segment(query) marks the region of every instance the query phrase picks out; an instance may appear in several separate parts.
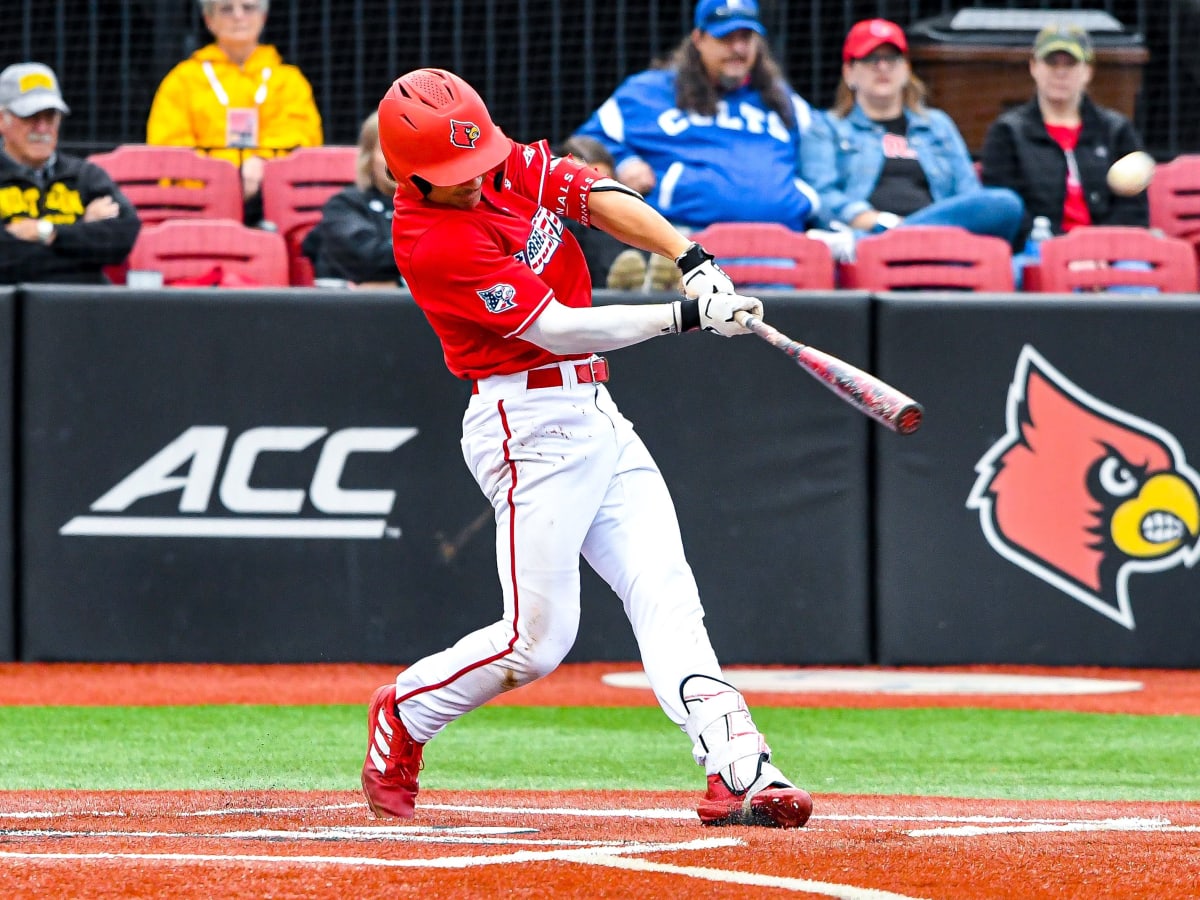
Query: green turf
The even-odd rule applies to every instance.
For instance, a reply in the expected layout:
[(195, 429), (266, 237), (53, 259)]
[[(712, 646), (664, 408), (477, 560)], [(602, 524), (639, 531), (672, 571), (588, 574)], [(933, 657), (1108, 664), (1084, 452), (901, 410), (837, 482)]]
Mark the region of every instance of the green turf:
[[(1200, 716), (1166, 717), (975, 709), (884, 709), (878, 710), (758, 708), (754, 713), (782, 769), (815, 793), (899, 793), (966, 797), (1159, 800), (1200, 801), (1200, 770), (1194, 755), (1200, 744)], [(0, 789), (356, 789), (365, 743), (365, 706), (290, 706), (156, 707), (0, 707)], [(698, 789), (703, 780), (690, 758), (688, 741), (654, 708), (558, 708), (484, 707), (450, 726), (427, 750), (422, 785), (429, 789)]]

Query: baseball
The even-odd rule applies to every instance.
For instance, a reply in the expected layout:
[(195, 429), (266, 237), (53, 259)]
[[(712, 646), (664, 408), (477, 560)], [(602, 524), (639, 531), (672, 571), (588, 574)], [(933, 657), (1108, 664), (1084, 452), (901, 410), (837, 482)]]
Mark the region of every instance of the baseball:
[(1144, 151), (1135, 151), (1124, 156), (1114, 162), (1107, 172), (1107, 183), (1114, 193), (1123, 196), (1134, 196), (1147, 188), (1153, 178), (1156, 164), (1152, 156)]

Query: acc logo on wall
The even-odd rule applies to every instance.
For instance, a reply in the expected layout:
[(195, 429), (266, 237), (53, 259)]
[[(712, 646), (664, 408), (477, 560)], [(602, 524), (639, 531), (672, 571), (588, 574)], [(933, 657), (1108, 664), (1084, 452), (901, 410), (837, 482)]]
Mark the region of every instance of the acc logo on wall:
[[(399, 530), (386, 526), (396, 498), (393, 490), (346, 489), (340, 482), (349, 457), (363, 453), (389, 453), (417, 435), (418, 428), (347, 428), (331, 433), (324, 427), (262, 427), (249, 429), (234, 439), (222, 471), (228, 428), (221, 426), (191, 426), (91, 504), (91, 515), (77, 515), (60, 528), (60, 535), (75, 536), (369, 539), (399, 536)], [(263, 453), (299, 453), (325, 437), (308, 488), (258, 488), (250, 484), (256, 464)], [(129, 513), (140, 500), (179, 491), (178, 516), (141, 516)], [(223, 507), (234, 516), (207, 516), (215, 489)], [(307, 498), (321, 516), (301, 516)]]
[(976, 463), (977, 477), (966, 507), (978, 510), (985, 538), (997, 553), (1066, 594), (1129, 629), (1135, 626), (1128, 588), (1133, 572), (1158, 572), (1181, 564), (1193, 566), (1200, 554), (1200, 475), (1188, 464), (1176, 437), (1161, 427), (1108, 404), (1085, 392), (1044, 359), (1031, 345), (1023, 347), (1008, 394), (1005, 435)]

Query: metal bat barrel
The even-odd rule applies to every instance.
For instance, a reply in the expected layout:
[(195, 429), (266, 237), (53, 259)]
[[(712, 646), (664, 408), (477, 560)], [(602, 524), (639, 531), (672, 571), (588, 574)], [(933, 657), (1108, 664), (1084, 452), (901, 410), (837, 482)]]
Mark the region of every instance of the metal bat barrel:
[(796, 341), (756, 316), (744, 311), (737, 311), (734, 316), (738, 322), (761, 338), (790, 356), (806, 371), (818, 379), (842, 399), (891, 430), (903, 435), (909, 435), (918, 430), (923, 420), (924, 411), (919, 403), (882, 380), (830, 354)]

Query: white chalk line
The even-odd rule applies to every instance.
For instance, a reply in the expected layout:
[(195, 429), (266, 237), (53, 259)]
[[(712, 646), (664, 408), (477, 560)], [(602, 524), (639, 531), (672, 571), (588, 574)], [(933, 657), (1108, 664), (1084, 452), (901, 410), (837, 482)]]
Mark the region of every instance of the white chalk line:
[(913, 897), (880, 890), (794, 878), (698, 867), (681, 866), (657, 863), (642, 859), (609, 858), (599, 855), (587, 859), (589, 864), (612, 867), (624, 870), (672, 874), (721, 883), (776, 888), (833, 897), (843, 900), (921, 900)]
[(256, 854), (211, 854), (104, 852), (92, 853), (0, 852), (0, 859), (19, 861), (83, 862), (88, 861), (107, 862), (133, 860), (144, 862), (236, 864), (259, 863), (281, 866), (309, 866), (400, 869), (466, 869), (486, 866), (555, 861), (609, 867), (635, 872), (655, 872), (719, 883), (774, 888), (850, 900), (923, 900), (912, 896), (848, 885), (719, 869), (661, 864), (630, 857), (642, 854), (731, 848), (744, 845), (741, 840), (730, 838), (705, 838), (686, 842), (648, 843), (537, 852), (527, 850), (495, 856), (447, 857), (428, 859), (381, 859), (368, 857), (300, 856), (280, 856)]
[[(295, 806), (223, 808), (200, 810), (163, 812), (164, 816), (181, 818), (238, 815), (255, 815), (365, 809), (365, 803), (361, 802), (354, 803), (332, 804), (313, 806)], [(144, 817), (151, 814), (144, 810), (131, 813), (129, 810), (69, 810), (55, 811), (37, 810), (35, 811), (14, 811), (0, 812), (0, 818), (27, 819), (48, 819), (68, 817), (115, 817), (119, 818), (137, 816)]]
[(661, 843), (637, 842), (615, 847), (594, 847), (540, 851), (522, 850), (507, 854), (484, 856), (461, 856), (414, 859), (385, 859), (357, 856), (156, 853), (112, 852), (73, 853), (69, 852), (28, 852), (0, 851), (0, 859), (21, 860), (75, 861), (93, 860), (102, 861), (137, 860), (143, 861), (236, 863), (257, 862), (279, 865), (313, 865), (361, 867), (462, 869), (494, 865), (546, 861), (589, 862), (592, 856), (600, 855), (606, 858), (631, 854), (709, 850), (741, 846), (743, 842), (732, 838), (705, 838), (690, 841)]
[[(349, 841), (506, 846), (609, 847), (623, 847), (628, 843), (620, 840), (542, 839), (520, 838), (476, 834), (428, 829), (421, 833), (360, 829), (332, 828), (328, 829), (292, 831), (286, 830), (262, 829), (248, 831), (214, 832), (131, 831), (127, 830), (97, 831), (74, 831), (43, 829), (0, 829), (0, 836), (15, 838), (93, 839), (97, 838), (203, 840), (283, 841), (345, 842)], [(536, 829), (519, 829), (526, 833)]]
[(1177, 833), (1200, 832), (1200, 825), (1175, 825), (1165, 819), (1122, 818), (1098, 820), (1036, 822), (1020, 825), (1014, 824), (983, 827), (975, 825), (911, 830), (904, 832), (911, 837), (976, 837), (1009, 834), (1103, 832), (1134, 832)]
[[(954, 837), (1023, 832), (1031, 833), (1076, 830), (1107, 831), (1156, 831), (1187, 832), (1200, 830), (1200, 826), (1175, 825), (1169, 819), (1132, 817), (1097, 819), (1073, 819), (1062, 817), (1019, 817), (976, 815), (845, 814), (828, 813), (811, 816), (810, 824), (833, 823), (946, 823), (947, 827), (912, 829), (904, 833), (912, 837)], [(592, 808), (470, 805), (452, 804), (422, 804), (422, 810), (492, 815), (549, 816), (615, 819), (621, 818), (678, 821), (697, 821), (696, 811), (689, 809), (649, 808)], [(308, 806), (233, 807), (162, 813), (167, 818), (217, 817), (231, 815), (272, 815), (365, 809), (365, 804), (357, 802)], [(144, 817), (154, 814), (143, 811), (132, 813), (127, 810), (105, 810), (57, 811), (36, 810), (21, 812), (0, 812), (0, 819), (47, 819), (81, 817)], [(388, 826), (392, 828), (416, 828), (422, 826)], [(434, 826), (440, 833), (453, 830)]]
[[(104, 831), (3, 830), (3, 834), (16, 837), (96, 838), (157, 838), (298, 841), (402, 841), (412, 843), (498, 845), (537, 848), (484, 856), (455, 856), (424, 859), (385, 859), (363, 856), (101, 852), (0, 852), (0, 859), (19, 861), (156, 861), (172, 863), (259, 863), (280, 866), (349, 866), (375, 868), (467, 869), (486, 866), (559, 861), (601, 866), (637, 872), (656, 872), (712, 882), (779, 889), (851, 900), (922, 900), (877, 889), (723, 869), (659, 863), (643, 858), (647, 854), (677, 851), (697, 851), (740, 846), (745, 842), (735, 838), (708, 838), (676, 843), (638, 843), (537, 839), (502, 836), (510, 832), (529, 833), (537, 829), (498, 826), (454, 827), (426, 826), (319, 826), (305, 830), (263, 829), (209, 833)], [(834, 822), (938, 822), (943, 826), (905, 831), (909, 837), (969, 837), (1017, 833), (1090, 832), (1200, 832), (1200, 826), (1174, 825), (1169, 819), (1132, 817), (1085, 820), (983, 816), (860, 814), (830, 814), (821, 818)], [(587, 809), (523, 807), (496, 807), (431, 804), (423, 808), (489, 814), (691, 819), (696, 814), (690, 810), (652, 809)], [(307, 813), (361, 808), (361, 803), (331, 805), (198, 810), (166, 815), (186, 818), (225, 815)], [(47, 818), (85, 815), (125, 817), (148, 814), (117, 810), (94, 810), (83, 813), (38, 811), (0, 814), (10, 818)]]

